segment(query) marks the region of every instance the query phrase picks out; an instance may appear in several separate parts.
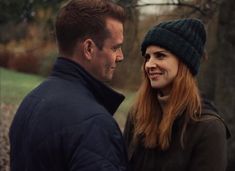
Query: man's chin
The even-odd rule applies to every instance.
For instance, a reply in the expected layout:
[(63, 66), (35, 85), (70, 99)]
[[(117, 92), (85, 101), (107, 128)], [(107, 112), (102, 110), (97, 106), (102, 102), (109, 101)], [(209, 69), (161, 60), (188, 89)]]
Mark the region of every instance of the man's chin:
[(103, 80), (103, 82), (111, 82), (113, 78), (113, 75), (112, 75), (105, 77)]

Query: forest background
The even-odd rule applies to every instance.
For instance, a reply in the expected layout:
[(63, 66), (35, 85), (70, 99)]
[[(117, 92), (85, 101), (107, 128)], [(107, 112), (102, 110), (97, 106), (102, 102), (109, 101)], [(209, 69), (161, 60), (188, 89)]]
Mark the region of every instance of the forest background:
[[(116, 0), (116, 2), (124, 6), (127, 13), (127, 21), (125, 24), (125, 42), (123, 48), (125, 59), (120, 65), (116, 72), (113, 80), (110, 84), (115, 88), (125, 93), (127, 97), (124, 104), (115, 116), (118, 121), (120, 126), (123, 127), (127, 111), (132, 102), (136, 91), (141, 81), (141, 65), (143, 61), (140, 52), (140, 44), (147, 30), (161, 21), (172, 19), (194, 17), (200, 18), (204, 22), (206, 26), (208, 37), (206, 47), (208, 56), (208, 60), (202, 62), (201, 69), (198, 76), (198, 80), (201, 91), (211, 100), (216, 104), (221, 115), (227, 123), (232, 135), (228, 142), (228, 166), (227, 171), (235, 171), (235, 66), (235, 0), (137, 0)], [(57, 12), (62, 3), (66, 2), (66, 0), (0, 0), (0, 96), (0, 171), (9, 171), (9, 144), (8, 133), (10, 124), (17, 108), (24, 95), (49, 75), (57, 54), (53, 23)], [(22, 86), (28, 87), (21, 91)]]

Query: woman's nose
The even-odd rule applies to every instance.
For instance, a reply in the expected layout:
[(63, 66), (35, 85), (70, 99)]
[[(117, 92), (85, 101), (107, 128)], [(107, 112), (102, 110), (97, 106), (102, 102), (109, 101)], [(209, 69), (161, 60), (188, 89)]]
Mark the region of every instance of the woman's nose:
[(146, 62), (145, 66), (148, 68), (155, 68), (157, 65), (155, 61), (151, 58)]

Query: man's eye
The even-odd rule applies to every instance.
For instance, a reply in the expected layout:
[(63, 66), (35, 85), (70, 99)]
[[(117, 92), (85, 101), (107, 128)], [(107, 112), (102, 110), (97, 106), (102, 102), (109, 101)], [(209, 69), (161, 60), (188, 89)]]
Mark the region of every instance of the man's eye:
[(114, 46), (112, 49), (113, 52), (116, 52), (117, 50), (116, 46), (115, 48)]
[(115, 52), (121, 49), (121, 47), (119, 46), (117, 47), (112, 47), (112, 51)]

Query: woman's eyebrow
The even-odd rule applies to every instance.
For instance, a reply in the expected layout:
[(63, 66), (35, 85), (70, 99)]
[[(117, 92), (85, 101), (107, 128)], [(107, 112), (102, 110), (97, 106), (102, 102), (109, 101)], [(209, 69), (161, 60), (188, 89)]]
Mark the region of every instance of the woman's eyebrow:
[(170, 53), (168, 52), (163, 50), (161, 51), (157, 51), (153, 52), (153, 54), (166, 53)]

